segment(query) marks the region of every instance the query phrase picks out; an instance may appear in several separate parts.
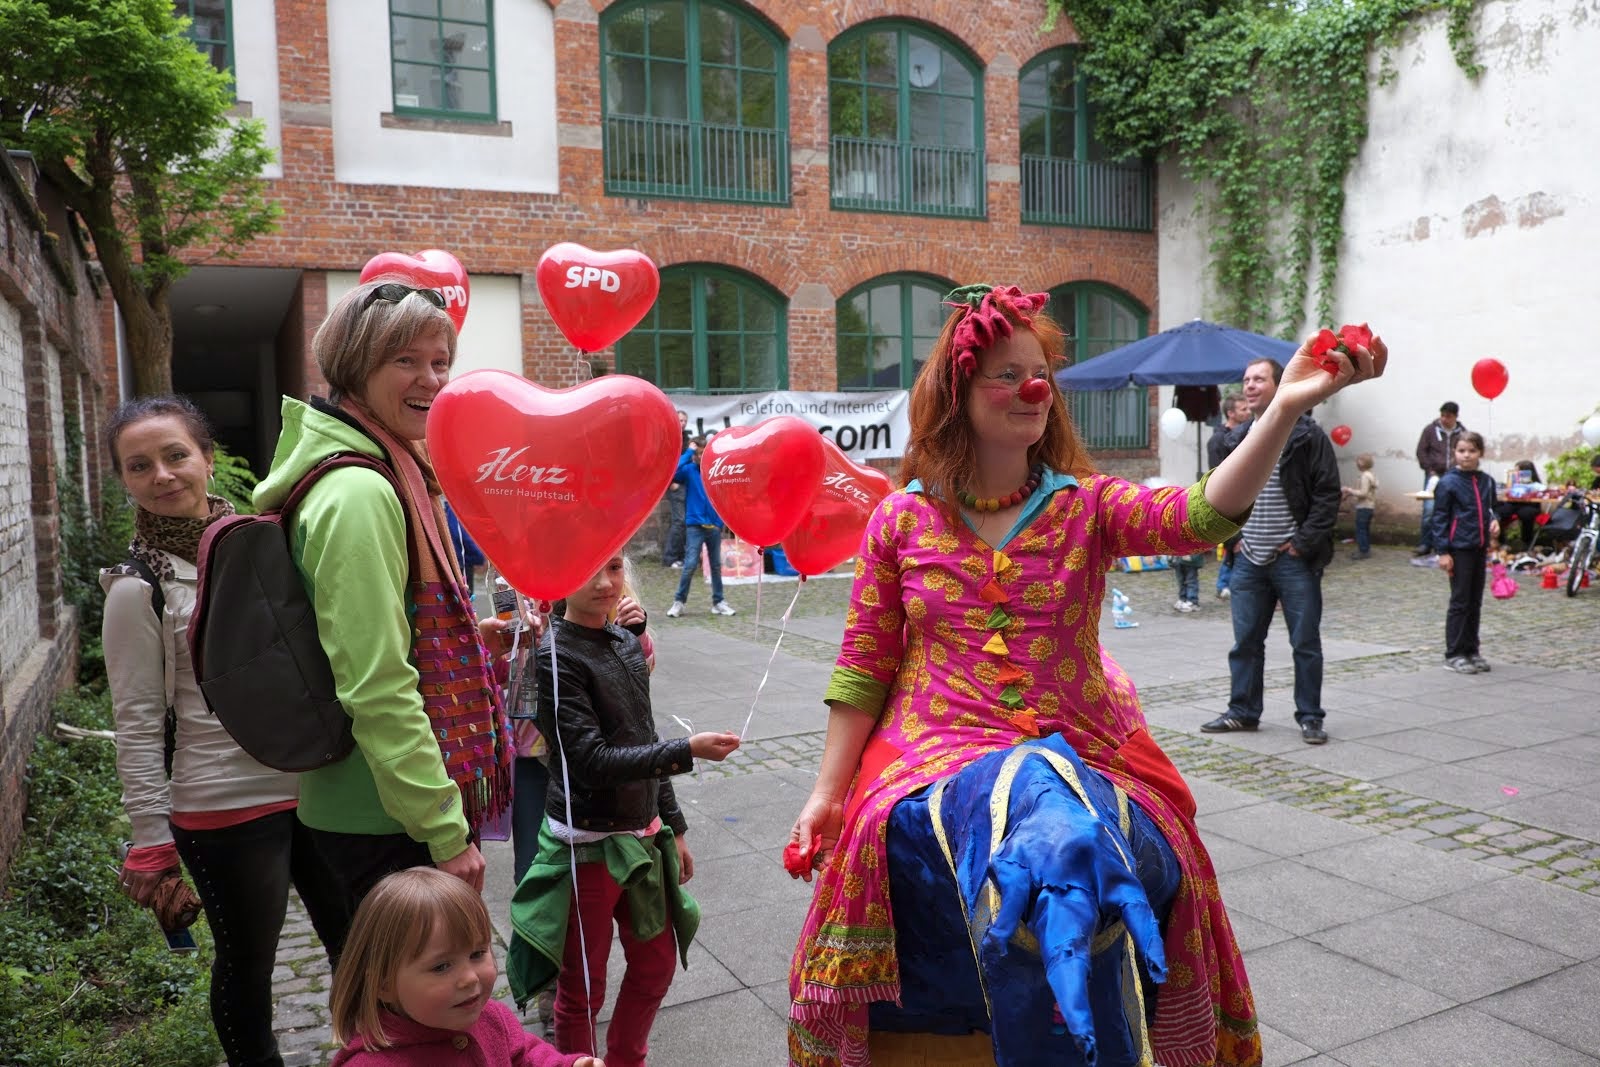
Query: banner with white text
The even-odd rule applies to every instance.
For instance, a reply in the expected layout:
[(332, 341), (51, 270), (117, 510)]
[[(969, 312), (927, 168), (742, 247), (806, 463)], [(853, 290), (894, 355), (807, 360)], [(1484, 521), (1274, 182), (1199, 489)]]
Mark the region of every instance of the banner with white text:
[(675, 406), (688, 415), (688, 431), (692, 434), (712, 432), (734, 426), (748, 426), (779, 415), (795, 415), (811, 424), (855, 461), (903, 457), (909, 436), (909, 391), (903, 390), (874, 392), (834, 393), (785, 391), (713, 396), (668, 394)]

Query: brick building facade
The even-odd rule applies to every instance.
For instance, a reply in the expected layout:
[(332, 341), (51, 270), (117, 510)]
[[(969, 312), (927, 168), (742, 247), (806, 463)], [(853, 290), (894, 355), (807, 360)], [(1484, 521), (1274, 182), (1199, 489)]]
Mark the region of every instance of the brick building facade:
[(68, 437), (98, 425), (104, 405), (101, 330), (109, 302), (65, 211), (36, 173), (27, 153), (0, 154), (0, 871), (4, 871), (22, 824), (25, 767), (36, 736), (46, 725), (52, 697), (76, 677), (77, 619), (64, 599), (60, 490), (70, 483), (93, 499), (103, 472), (97, 448), (82, 449), (75, 466), (69, 467)]

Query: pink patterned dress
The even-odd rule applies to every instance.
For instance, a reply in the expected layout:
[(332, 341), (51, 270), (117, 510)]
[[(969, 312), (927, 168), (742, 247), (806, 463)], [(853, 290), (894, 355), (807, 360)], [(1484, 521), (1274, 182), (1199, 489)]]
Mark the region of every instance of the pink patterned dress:
[(790, 1062), (797, 1067), (862, 1067), (869, 1064), (867, 1006), (873, 1000), (899, 1001), (899, 971), (886, 865), (888, 817), (893, 804), (988, 753), (1056, 732), (1152, 817), (1177, 855), (1184, 877), (1168, 919), (1164, 944), (1169, 974), (1150, 1033), (1156, 1061), (1169, 1067), (1251, 1067), (1262, 1062), (1253, 1001), (1209, 859), (1193, 826), (1194, 804), (1178, 773), (1150, 738), (1132, 683), (1103, 653), (1097, 636), (1107, 568), (1120, 556), (1195, 552), (1226, 538), (1238, 528), (1206, 503), (1202, 487), (1151, 489), (1097, 473), (1067, 484), (1000, 550), (919, 492), (899, 491), (884, 500), (868, 524), (837, 668), (825, 697), (879, 715), (862, 766), (882, 769), (852, 786), (843, 832), (830, 864), (820, 873), (791, 969)]

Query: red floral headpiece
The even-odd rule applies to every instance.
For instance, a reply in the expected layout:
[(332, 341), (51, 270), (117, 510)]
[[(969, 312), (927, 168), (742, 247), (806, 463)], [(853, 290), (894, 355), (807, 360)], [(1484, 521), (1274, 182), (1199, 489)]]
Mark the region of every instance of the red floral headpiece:
[(958, 396), (960, 384), (975, 372), (979, 354), (1013, 333), (1013, 326), (1008, 312), (1025, 325), (1047, 304), (1047, 293), (1024, 294), (1016, 285), (998, 287), (980, 283), (957, 288), (945, 296), (943, 304), (956, 308), (957, 324), (952, 336), (953, 361), (952, 374), (952, 401)]

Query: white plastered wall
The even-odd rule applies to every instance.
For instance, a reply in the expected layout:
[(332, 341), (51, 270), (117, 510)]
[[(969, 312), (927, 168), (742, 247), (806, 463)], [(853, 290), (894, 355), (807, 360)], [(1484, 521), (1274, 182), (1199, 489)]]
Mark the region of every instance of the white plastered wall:
[[(1343, 479), (1353, 482), (1355, 454), (1373, 451), (1382, 488), (1380, 508), (1394, 515), (1415, 514), (1416, 504), (1400, 495), (1421, 487), (1413, 452), (1420, 432), (1446, 399), (1460, 403), (1462, 421), (1488, 438), (1486, 468), (1496, 475), (1523, 457), (1540, 463), (1578, 442), (1578, 426), (1600, 399), (1600, 370), (1592, 351), (1596, 285), (1600, 283), (1600, 199), (1593, 178), (1600, 145), (1600, 17), (1581, 18), (1567, 0), (1502, 0), (1482, 5), (1477, 33), (1481, 78), (1471, 82), (1454, 63), (1441, 14), (1425, 20), (1403, 38), (1392, 59), (1396, 78), (1371, 94), (1368, 137), (1346, 184), (1345, 236), (1333, 313), (1339, 321), (1369, 321), (1388, 343), (1393, 357), (1385, 379), (1338, 396), (1315, 414), (1325, 429), (1344, 423), (1354, 431), (1350, 446), (1339, 450)], [(1204, 236), (1193, 215), (1193, 193), (1167, 165), (1160, 181), (1160, 324), (1166, 328), (1211, 310), (1203, 290)], [(1492, 406), (1470, 387), (1470, 367), (1481, 357), (1499, 358), (1510, 370), (1510, 387)], [(1162, 441), (1162, 477), (1182, 482), (1194, 476), (1193, 431), (1177, 442)]]
[(249, 104), (249, 115), (263, 122), (266, 142), (275, 152), (274, 162), (262, 170), (263, 178), (282, 178), (281, 156), (282, 152), (279, 80), (274, 0), (231, 0), (233, 52), (237, 102)]
[(553, 12), (546, 0), (496, 0), (493, 6), (497, 121), (510, 124), (510, 136), (489, 135), (467, 123), (450, 123), (451, 130), (384, 127), (382, 115), (394, 112), (387, 0), (339, 0), (328, 5), (329, 56), (336, 179), (341, 182), (403, 185), (552, 194), (559, 193)]
[[(459, 336), (456, 361), (452, 371), (452, 378), (476, 369), (501, 369), (520, 375), (523, 371), (521, 326), (522, 322), (520, 279), (515, 276), (471, 276), (467, 318)], [(332, 308), (343, 295), (358, 284), (359, 274), (355, 272), (330, 272), (326, 275), (328, 308)]]

